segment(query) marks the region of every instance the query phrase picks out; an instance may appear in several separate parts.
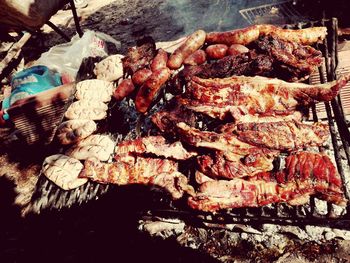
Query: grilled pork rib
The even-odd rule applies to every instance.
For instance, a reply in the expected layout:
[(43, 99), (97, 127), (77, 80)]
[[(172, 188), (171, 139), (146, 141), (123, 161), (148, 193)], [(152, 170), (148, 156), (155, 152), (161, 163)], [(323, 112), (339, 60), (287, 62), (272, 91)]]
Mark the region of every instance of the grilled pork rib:
[(191, 158), (197, 154), (193, 152), (189, 152), (182, 146), (181, 142), (175, 142), (171, 144), (166, 143), (165, 137), (160, 136), (147, 136), (149, 137), (144, 137), (129, 141), (124, 141), (118, 144), (115, 148), (115, 155), (123, 155), (132, 153), (139, 154), (151, 153), (160, 156), (167, 158), (172, 158), (178, 160), (185, 160)]
[(103, 163), (94, 158), (87, 159), (84, 164), (84, 167), (79, 177), (83, 178), (87, 178), (100, 183), (110, 183), (120, 185), (135, 184), (154, 185), (166, 189), (171, 194), (174, 199), (178, 199), (182, 197), (184, 192), (193, 193), (193, 188), (188, 183), (187, 179), (184, 175), (177, 171), (177, 163), (173, 161), (165, 159), (145, 158), (139, 157), (135, 158), (130, 156), (126, 156), (122, 157), (118, 157), (114, 163)]
[(179, 103), (194, 111), (203, 113), (213, 118), (223, 119), (231, 114), (237, 122), (243, 116), (249, 114), (262, 116), (285, 115), (289, 115), (299, 106), (308, 106), (312, 103), (320, 101), (330, 101), (338, 94), (340, 90), (350, 79), (350, 73), (334, 81), (317, 85), (311, 85), (300, 83), (290, 83), (277, 79), (273, 79), (262, 77), (254, 77), (236, 76), (228, 78), (218, 79), (202, 79), (198, 77), (193, 77), (189, 83), (184, 97), (178, 99)]
[(285, 169), (276, 173), (264, 173), (257, 177), (248, 181), (237, 178), (229, 181), (220, 180), (218, 181), (207, 181), (202, 184), (197, 195), (189, 198), (188, 205), (194, 209), (213, 212), (222, 209), (245, 207), (256, 207), (277, 202), (286, 202), (295, 205), (301, 205), (308, 201), (310, 195), (316, 195), (324, 200), (332, 202), (339, 205), (345, 205), (347, 201), (344, 196), (341, 186), (341, 179), (329, 157), (323, 154), (307, 152), (299, 152), (288, 157), (286, 161), (287, 165)]

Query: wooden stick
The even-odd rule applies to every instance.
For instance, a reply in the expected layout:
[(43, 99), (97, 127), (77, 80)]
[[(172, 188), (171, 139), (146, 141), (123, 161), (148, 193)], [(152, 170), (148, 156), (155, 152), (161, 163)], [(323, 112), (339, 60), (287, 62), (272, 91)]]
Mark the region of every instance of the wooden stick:
[(13, 45), (12, 46), (7, 53), (7, 54), (4, 59), (0, 62), (0, 75), (1, 75), (3, 71), (8, 65), (12, 60), (18, 58), (19, 55), (22, 48), (30, 38), (31, 37), (31, 33), (26, 32), (18, 42), (17, 42)]

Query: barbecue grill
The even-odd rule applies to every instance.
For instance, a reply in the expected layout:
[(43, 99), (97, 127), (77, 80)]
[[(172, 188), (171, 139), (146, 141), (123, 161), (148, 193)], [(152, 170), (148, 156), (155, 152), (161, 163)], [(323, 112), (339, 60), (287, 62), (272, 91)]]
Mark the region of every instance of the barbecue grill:
[[(313, 197), (308, 204), (300, 206), (292, 206), (282, 203), (269, 205), (257, 208), (243, 208), (220, 211), (214, 214), (190, 210), (184, 203), (184, 200), (174, 202), (155, 194), (153, 200), (152, 207), (147, 207), (140, 211), (140, 216), (146, 219), (181, 219), (191, 224), (202, 225), (206, 223), (217, 224), (235, 224), (240, 223), (253, 225), (267, 223), (286, 225), (315, 225), (349, 229), (350, 218), (349, 207), (343, 209), (331, 204), (324, 204), (326, 209), (319, 209), (317, 204), (321, 201)], [(31, 212), (38, 213), (47, 209), (66, 209), (74, 205), (97, 199), (109, 191), (118, 190), (116, 186), (99, 184), (91, 182), (71, 191), (63, 191), (42, 176), (38, 180), (37, 188), (32, 200)], [(350, 194), (350, 175), (348, 169), (350, 165), (350, 153), (349, 149), (350, 135), (345, 114), (342, 107), (342, 98), (339, 96), (331, 102), (324, 103), (325, 110), (331, 134), (331, 142), (338, 171), (343, 181), (345, 195), (349, 200)], [(338, 53), (337, 18), (332, 19), (286, 26), (290, 28), (299, 28), (322, 25), (328, 27), (328, 38), (318, 46), (325, 58), (324, 66), (320, 67), (318, 77), (321, 83), (333, 80), (337, 78)], [(128, 122), (129, 132), (125, 133), (114, 134), (117, 141), (134, 136), (139, 132), (147, 134), (149, 125), (149, 118), (139, 120), (134, 112), (127, 112), (126, 117), (120, 117), (119, 123)], [(316, 107), (312, 107), (311, 112), (312, 120), (316, 122), (322, 118), (320, 112)], [(166, 93), (154, 109), (166, 103)], [(130, 102), (125, 102), (118, 108), (127, 111)], [(104, 123), (108, 127), (113, 127), (108, 123)], [(114, 115), (114, 122), (117, 122)], [(310, 81), (315, 81), (313, 77)]]

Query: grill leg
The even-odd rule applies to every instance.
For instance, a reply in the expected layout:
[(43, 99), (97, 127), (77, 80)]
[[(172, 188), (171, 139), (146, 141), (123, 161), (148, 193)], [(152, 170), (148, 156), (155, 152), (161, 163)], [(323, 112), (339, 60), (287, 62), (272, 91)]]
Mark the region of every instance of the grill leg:
[(76, 30), (79, 36), (82, 37), (83, 33), (80, 26), (79, 21), (77, 14), (76, 9), (74, 2), (74, 0), (69, 0), (73, 16), (76, 28)]
[(45, 23), (49, 26), (60, 35), (68, 42), (70, 41), (70, 38), (61, 30), (55, 25), (50, 21), (48, 21)]

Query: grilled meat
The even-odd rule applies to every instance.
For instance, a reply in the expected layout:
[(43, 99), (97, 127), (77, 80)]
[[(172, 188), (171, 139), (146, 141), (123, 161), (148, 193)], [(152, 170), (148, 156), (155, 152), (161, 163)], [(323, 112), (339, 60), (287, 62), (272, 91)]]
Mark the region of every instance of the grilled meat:
[(122, 60), (124, 74), (127, 74), (126, 73), (130, 75), (134, 74), (136, 71), (150, 65), (153, 59), (156, 55), (157, 54), (156, 47), (154, 40), (150, 37), (146, 37), (136, 42), (138, 43), (136, 47), (129, 48), (127, 54)]
[(237, 137), (240, 140), (255, 146), (266, 147), (266, 148), (284, 151), (288, 151), (302, 148), (310, 146), (320, 146), (324, 144), (329, 137), (329, 131), (328, 124), (317, 123), (311, 124), (307, 124), (292, 120), (290, 121), (284, 121), (260, 123), (241, 123), (234, 126)]
[(184, 107), (176, 107), (175, 109), (168, 111), (170, 110), (165, 110), (159, 111), (153, 114), (151, 119), (153, 123), (157, 126), (160, 131), (170, 133), (175, 133), (177, 123), (183, 122), (191, 126), (195, 126), (197, 121), (197, 119), (193, 111), (189, 110)]
[(179, 76), (185, 79), (189, 79), (193, 76), (198, 76), (202, 78), (222, 78), (235, 75), (275, 77), (288, 81), (298, 81), (303, 80), (310, 76), (313, 71), (322, 64), (322, 53), (310, 46), (306, 46), (293, 42), (280, 39), (275, 33), (270, 35), (262, 36), (258, 39), (249, 45), (249, 51), (244, 53), (224, 57), (213, 61), (209, 63), (197, 66), (189, 67)]
[(273, 156), (271, 156), (262, 152), (251, 153), (242, 158), (237, 158), (233, 160), (226, 158), (224, 153), (220, 152), (216, 152), (214, 158), (209, 155), (202, 155), (197, 158), (197, 165), (200, 172), (212, 178), (222, 178), (229, 179), (247, 177), (253, 176), (261, 172), (273, 170)]
[(242, 29), (238, 29), (230, 31), (224, 32), (213, 32), (207, 33), (206, 38), (206, 42), (211, 43), (219, 43), (228, 45), (235, 44), (239, 44), (246, 45), (256, 40), (261, 36), (269, 34), (274, 33), (282, 39), (308, 45), (324, 40), (327, 33), (327, 27), (315, 27), (295, 30), (289, 29), (284, 29), (271, 25), (255, 25)]
[(193, 146), (209, 148), (221, 151), (227, 151), (242, 155), (248, 154), (253, 151), (257, 152), (267, 150), (264, 152), (285, 151), (291, 151), (309, 146), (321, 146), (327, 139), (329, 135), (326, 124), (316, 123), (311, 125), (302, 123), (295, 121), (287, 121), (288, 122), (252, 123), (238, 124), (235, 130), (226, 128), (226, 132), (219, 133), (207, 131), (201, 131), (195, 128), (189, 126), (184, 123), (177, 124), (177, 131), (180, 135), (181, 140)]
[(187, 184), (187, 179), (184, 175), (177, 171), (177, 163), (173, 161), (165, 159), (146, 158), (126, 156), (122, 157), (118, 157), (114, 163), (103, 163), (94, 158), (87, 159), (84, 164), (84, 168), (78, 177), (87, 178), (100, 183), (110, 183), (120, 185), (135, 184), (154, 185), (166, 189), (172, 196), (175, 199), (181, 198), (185, 191), (192, 194), (193, 190), (192, 187)]
[(194, 209), (205, 211), (216, 211), (220, 209), (243, 207), (256, 207), (277, 202), (286, 202), (295, 205), (301, 205), (308, 201), (310, 195), (316, 195), (321, 198), (339, 205), (345, 205), (347, 201), (344, 196), (341, 186), (341, 179), (330, 159), (323, 154), (307, 152), (299, 152), (288, 157), (286, 161), (287, 164), (285, 169), (275, 173), (271, 172), (262, 174), (248, 181), (237, 178), (229, 181), (208, 181), (203, 183), (200, 187), (199, 193), (195, 197), (190, 197), (188, 203)]
[(340, 90), (350, 79), (350, 73), (334, 81), (317, 85), (311, 85), (300, 83), (290, 83), (277, 79), (273, 79), (262, 77), (254, 77), (236, 76), (228, 78), (218, 79), (202, 79), (194, 76), (188, 86), (184, 97), (178, 99), (179, 103), (192, 110), (206, 114), (214, 118), (223, 119), (230, 114), (239, 122), (240, 117), (247, 114), (263, 116), (284, 115), (289, 115), (300, 106), (308, 106), (314, 102), (331, 100), (338, 94)]
[[(254, 146), (241, 141), (233, 134), (223, 133), (218, 133), (207, 131), (201, 131), (195, 128), (190, 127), (184, 123), (179, 123), (177, 126), (177, 130), (180, 136), (181, 140), (193, 146), (206, 148), (222, 152), (227, 160), (234, 162), (236, 162), (231, 164), (241, 166), (241, 165), (251, 166), (251, 169), (262, 169), (259, 171), (270, 171), (273, 167), (272, 162), (279, 152), (274, 150)], [(218, 175), (214, 177), (223, 177)], [(230, 178), (230, 174), (226, 177)]]
[(115, 149), (115, 155), (120, 156), (133, 153), (140, 154), (150, 153), (155, 155), (178, 160), (185, 160), (191, 158), (197, 154), (193, 152), (189, 152), (182, 146), (181, 142), (178, 141), (171, 144), (167, 143), (164, 137), (160, 136), (150, 136), (146, 137), (140, 138), (134, 140), (128, 141), (124, 141), (118, 144)]
[(257, 41), (253, 42), (250, 48), (253, 48), (257, 53), (266, 55), (272, 59), (272, 67), (262, 76), (273, 77), (278, 77), (281, 79), (288, 81), (294, 81), (303, 80), (310, 76), (313, 71), (322, 64), (322, 53), (310, 46), (302, 45), (295, 42), (280, 39), (275, 33), (274, 33), (260, 37)]

